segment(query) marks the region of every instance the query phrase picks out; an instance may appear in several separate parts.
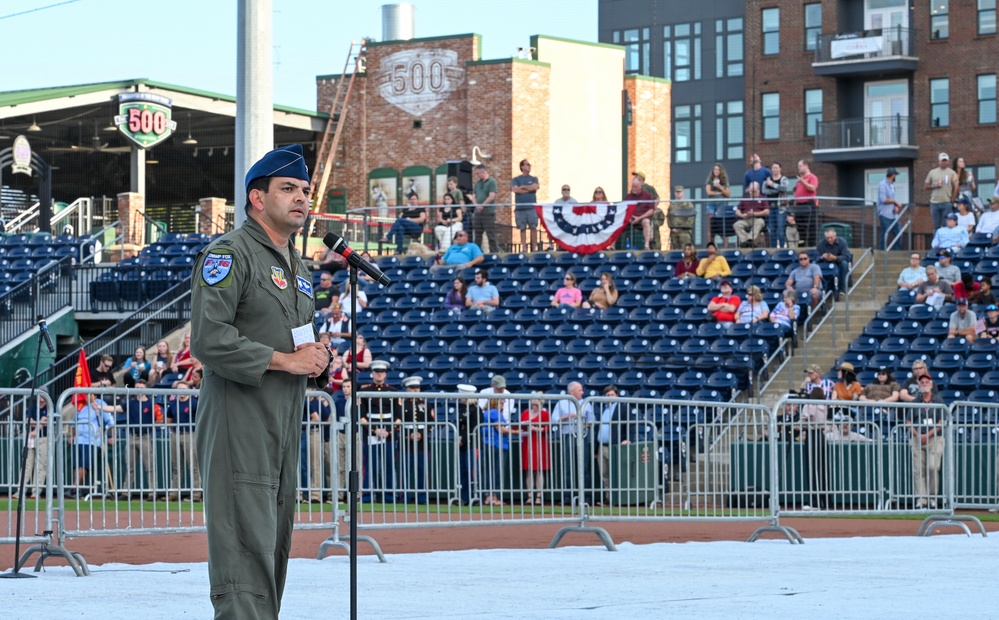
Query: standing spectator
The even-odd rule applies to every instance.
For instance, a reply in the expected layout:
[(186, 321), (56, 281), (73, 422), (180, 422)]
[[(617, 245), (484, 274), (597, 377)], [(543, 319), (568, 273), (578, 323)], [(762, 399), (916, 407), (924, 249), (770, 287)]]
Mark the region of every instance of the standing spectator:
[(955, 203), (959, 202), (961, 198), (966, 198), (969, 207), (977, 186), (972, 172), (967, 167), (964, 158), (959, 156), (954, 160), (954, 171), (955, 181), (951, 201)]
[[(350, 412), (352, 400), (352, 384), (349, 378), (345, 378), (342, 382), (342, 389), (334, 394), (335, 418), (337, 431), (336, 436), (337, 441), (336, 476), (336, 486), (335, 493), (338, 501), (345, 501), (348, 488), (348, 474), (352, 466), (351, 458), (354, 454), (358, 455), (358, 464), (361, 456), (360, 435), (351, 454), (347, 449), (350, 438)], [(329, 466), (326, 477), (331, 484), (334, 474)], [(324, 439), (331, 441), (332, 433)], [(333, 464), (332, 458), (329, 465)]]
[(472, 482), (476, 481), (475, 468), (475, 455), (478, 444), (475, 438), (480, 433), (479, 428), (482, 419), (477, 400), (473, 396), (476, 391), (475, 385), (465, 384), (458, 384), (457, 389), (462, 396), (458, 401), (457, 410), (457, 431), (459, 470), (459, 498), (462, 506), (469, 505), (472, 498)]
[(945, 226), (937, 229), (934, 235), (931, 245), (933, 249), (948, 249), (954, 252), (958, 252), (966, 246), (970, 241), (968, 232), (966, 228), (958, 227), (958, 215), (954, 212), (948, 212), (945, 217)]
[(480, 491), (487, 493), (482, 502), (484, 505), (503, 506), (504, 502), (500, 498), (504, 484), (504, 467), (509, 449), (510, 425), (514, 409), (514, 401), (510, 399), (488, 397), (506, 393), (506, 381), (502, 375), (494, 375), (491, 380), (491, 387), (481, 391), (479, 395), (487, 397), (479, 399), (479, 406), (482, 417), (481, 431), (482, 439), (480, 474)]
[[(26, 439), (25, 487), (28, 499), (42, 498), (46, 487), (48, 468), (48, 414), (47, 401), (44, 395), (38, 395), (34, 404), (27, 408), (26, 416), (29, 426), (28, 435)], [(9, 499), (19, 499), (16, 491)], [(39, 391), (47, 392), (46, 387), (40, 386)]]
[(660, 196), (655, 187), (646, 182), (646, 176), (644, 172), (638, 171), (633, 171), (633, 177), (637, 177), (641, 182), (643, 191), (647, 192), (652, 198), (654, 202), (653, 214), (651, 218), (652, 238), (651, 249), (658, 250), (662, 249), (660, 234), (660, 229), (666, 219), (664, 212), (659, 208)]
[[(399, 441), (398, 468), (399, 487), (404, 503), (426, 504), (429, 481), (427, 474), (430, 457), (429, 450), (435, 415), (434, 409), (425, 398), (406, 398), (401, 401), (402, 416)], [(422, 377), (416, 375), (407, 377), (403, 381), (403, 387), (407, 393), (415, 396), (421, 391)]]
[(569, 205), (578, 204), (577, 200), (571, 196), (571, 189), (568, 184), (564, 184), (561, 188), (561, 194), (559, 198), (555, 200), (553, 204), (560, 205)]
[[(113, 368), (114, 360), (113, 356), (107, 354), (103, 354), (96, 368), (91, 374), (91, 378), (93, 382), (100, 384), (106, 381), (109, 386), (116, 385)], [(189, 343), (189, 335), (185, 335), (185, 343)]]
[[(714, 200), (723, 201), (731, 197), (731, 193), (729, 179), (724, 167), (719, 163), (715, 163), (706, 180), (705, 187), (705, 191), (709, 200)], [(709, 203), (706, 208), (707, 218), (707, 229), (712, 235), (712, 220), (719, 210), (725, 208), (725, 204)]]
[[(401, 422), (401, 413), (393, 399), (375, 397), (359, 399), (358, 407), (359, 433), (362, 437), (364, 447), (362, 495), (361, 501), (365, 503), (390, 501), (394, 496), (395, 430)], [(385, 379), (390, 364), (383, 360), (376, 360), (371, 363), (372, 383), (361, 386), (359, 392), (395, 392), (397, 388), (386, 383)]]
[(960, 269), (956, 266), (952, 264), (952, 251), (945, 249), (939, 251), (938, 260), (935, 266), (940, 279), (947, 282), (953, 286), (962, 281), (962, 275)]
[(739, 241), (740, 247), (754, 247), (756, 240), (765, 230), (770, 212), (770, 206), (768, 201), (761, 199), (760, 194), (760, 186), (756, 181), (752, 181), (748, 187), (748, 196), (741, 201), (737, 207), (735, 214), (738, 219), (733, 226)]
[[(73, 446), (73, 463), (76, 471), (75, 482), (77, 488), (68, 492), (67, 497), (77, 499), (79, 488), (89, 484), (95, 487), (106, 463), (103, 459), (105, 440), (109, 444), (114, 442), (114, 434), (110, 432), (115, 425), (115, 414), (123, 411), (120, 405), (109, 405), (93, 394), (87, 394), (87, 403), (77, 412), (68, 434), (68, 443)], [(99, 387), (98, 383), (93, 383), (91, 387)]]
[(724, 322), (735, 323), (736, 314), (741, 305), (741, 301), (739, 297), (733, 293), (733, 289), (731, 283), (727, 280), (722, 280), (719, 285), (720, 293), (711, 300), (707, 306), (707, 310), (714, 318), (714, 320), (720, 323)]
[(888, 367), (882, 366), (877, 371), (875, 381), (864, 388), (859, 398), (862, 401), (891, 402), (899, 402), (899, 394), (902, 388), (894, 379), (892, 375), (892, 370)]
[(942, 151), (938, 156), (938, 166), (929, 171), (924, 182), (924, 188), (930, 191), (930, 206), (934, 229), (939, 229), (945, 226), (945, 218), (952, 210), (952, 199), (957, 185), (954, 173), (950, 168), (949, 155)]
[(446, 181), (447, 191), (446, 193), (452, 197), (453, 204), (461, 206), (466, 203), (464, 194), (462, 190), (458, 188), (458, 180), (456, 176), (449, 176)]
[(444, 304), (444, 309), (459, 311), (464, 310), (466, 306), (467, 288), (465, 280), (460, 277), (454, 279), (452, 288), (445, 297)]
[(792, 270), (786, 283), (786, 289), (800, 295), (808, 293), (811, 297), (811, 308), (817, 307), (822, 292), (821, 279), (821, 270), (818, 266), (811, 263), (811, 258), (807, 252), (800, 252), (798, 256), (799, 266)]
[(470, 241), (468, 232), (460, 231), (455, 234), (453, 242), (448, 248), (440, 260), (441, 264), (454, 267), (458, 269), (463, 269), (475, 266), (484, 261), (484, 254), (478, 245)]
[(695, 222), (696, 212), (693, 204), (684, 197), (684, 186), (676, 185), (674, 189), (674, 199), (669, 206), (667, 216), (667, 223), (670, 229), (670, 249), (676, 249), (691, 244), (693, 239), (693, 229)]
[(779, 162), (775, 162), (770, 166), (771, 175), (764, 182), (761, 188), (761, 194), (770, 201), (769, 229), (772, 237), (771, 242), (771, 247), (787, 247), (786, 229), (787, 225), (788, 210), (787, 197), (790, 190), (790, 181), (782, 172), (782, 167)]
[[(928, 375), (928, 367), (925, 361), (918, 359), (912, 363), (910, 376), (902, 383), (898, 398), (902, 402), (915, 402), (919, 397), (919, 379), (924, 375)], [(936, 391), (936, 387), (934, 385), (932, 390), (935, 395)]]
[[(611, 502), (610, 490), (612, 489), (611, 470), (611, 447), (628, 445), (641, 440), (643, 422), (637, 418), (641, 415), (637, 407), (633, 411), (615, 401), (601, 404), (599, 420), (595, 419), (598, 424), (596, 436), (597, 460), (602, 487), (601, 496), (596, 499), (596, 505), (607, 504)], [(604, 398), (616, 399), (619, 395), (616, 386), (610, 385), (603, 389)]]
[(976, 326), (978, 320), (974, 312), (968, 308), (968, 299), (964, 298), (957, 298), (956, 303), (957, 309), (950, 315), (948, 329), (948, 339), (953, 338), (963, 338), (970, 343), (974, 342), (977, 333)]
[[(489, 172), (485, 165), (479, 164), (475, 169), (478, 179), (474, 185), (473, 191), (474, 201), (474, 210), (471, 228), (472, 236), (477, 245), (487, 251), (498, 251), (499, 245), (496, 236), (496, 207), (497, 185), (496, 181), (490, 177)], [(488, 244), (485, 242), (488, 237)]]
[(488, 312), (492, 312), (500, 306), (500, 301), (498, 289), (493, 284), (488, 281), (488, 272), (484, 269), (480, 269), (475, 273), (474, 284), (468, 288), (466, 299), (466, 306), (469, 308), (478, 309)]
[(834, 424), (831, 429), (826, 431), (825, 438), (827, 443), (872, 443), (876, 441), (874, 438), (868, 437), (863, 434), (853, 431), (851, 427), (853, 420), (850, 415), (835, 414), (834, 417)]
[(938, 310), (941, 308), (944, 302), (953, 300), (953, 288), (949, 283), (940, 279), (935, 266), (926, 266), (927, 281), (922, 284), (916, 289), (915, 302), (920, 304), (924, 303)]
[(784, 291), (782, 299), (770, 314), (768, 318), (770, 322), (775, 323), (781, 330), (781, 338), (794, 338), (794, 325), (798, 318), (799, 308), (796, 302), (796, 295), (789, 291)]
[(743, 191), (748, 191), (752, 183), (756, 183), (760, 189), (766, 184), (766, 180), (771, 178), (771, 170), (762, 166), (761, 159), (757, 153), (753, 153), (750, 158), (750, 166), (747, 170), (744, 176)]
[(588, 300), (590, 306), (602, 310), (610, 307), (614, 305), (618, 299), (619, 295), (613, 277), (610, 273), (605, 272), (600, 275), (598, 286), (590, 293)]
[(162, 377), (173, 364), (173, 357), (170, 350), (169, 345), (164, 339), (157, 343), (155, 353), (152, 360), (150, 360), (151, 366), (149, 374), (149, 378), (148, 385), (156, 386), (160, 381)]
[(696, 270), (696, 275), (708, 279), (724, 278), (731, 275), (732, 271), (725, 258), (718, 254), (716, 245), (710, 241), (706, 246), (707, 256), (701, 260)]
[[(357, 336), (356, 350), (357, 354), (357, 361), (356, 365), (358, 373), (371, 368), (373, 371), (373, 354), (366, 346), (366, 339), (360, 332)], [(350, 368), (353, 363), (353, 358), (349, 349), (343, 356), (343, 364), (345, 369), (349, 372)]]
[(445, 252), (450, 248), (453, 239), (456, 234), (463, 230), (462, 217), (463, 219), (463, 209), (455, 203), (452, 195), (448, 193), (444, 195), (442, 200), (444, 207), (437, 211), (437, 215), (439, 223), (434, 227), (434, 234), (438, 241), (438, 246), (441, 251)]
[[(910, 443), (912, 459), (913, 492), (916, 499), (916, 509), (926, 509), (928, 499), (930, 508), (936, 508), (939, 491), (939, 477), (944, 449), (943, 428), (943, 417), (948, 412), (943, 408), (920, 408), (908, 409), (908, 423), (910, 430)], [(929, 374), (923, 374), (918, 379), (918, 393), (917, 402), (929, 405), (944, 405), (943, 399), (933, 391), (934, 383)]]
[(632, 179), (630, 191), (624, 198), (623, 202), (634, 202), (635, 206), (629, 226), (641, 228), (644, 240), (644, 250), (652, 250), (652, 240), (653, 216), (656, 209), (655, 199), (652, 195), (643, 189), (642, 179), (635, 175)]
[(183, 337), (182, 344), (175, 354), (170, 368), (172, 373), (177, 373), (184, 374), (193, 366), (193, 358), (191, 357), (190, 344), (191, 336), (190, 332), (186, 332)]
[[(354, 292), (348, 278), (344, 283), (339, 303), (343, 312), (348, 318), (352, 318), (351, 314), (353, 310), (353, 302)], [(358, 288), (357, 297), (357, 307), (358, 311), (364, 310), (367, 306), (368, 302), (368, 298), (363, 289)]]
[(763, 299), (763, 295), (761, 289), (757, 286), (753, 285), (748, 288), (747, 293), (747, 299), (739, 305), (736, 314), (736, 323), (745, 324), (753, 324), (766, 321), (770, 314), (768, 305)]
[(563, 282), (563, 287), (559, 288), (553, 297), (551, 306), (555, 307), (564, 304), (574, 308), (580, 308), (583, 302), (581, 290), (578, 288), (576, 278), (572, 273), (566, 273)]
[(530, 175), (532, 166), (525, 158), (518, 164), (521, 174), (511, 180), (511, 190), (514, 194), (514, 212), (516, 228), (521, 231), (522, 239), (528, 253), (540, 248), (538, 236), (538, 216), (534, 207), (537, 203), (537, 192), (539, 188), (539, 178)]
[(840, 301), (849, 289), (848, 280), (852, 256), (844, 239), (838, 238), (835, 228), (828, 226), (824, 232), (824, 238), (816, 245), (816, 253), (819, 258), (819, 262), (830, 263), (837, 268), (836, 292)]
[[(811, 491), (811, 497), (810, 504), (804, 503), (802, 507), (805, 511), (814, 508), (822, 510), (828, 507), (828, 497), (826, 493), (828, 486), (825, 434), (828, 429), (828, 408), (825, 404), (809, 403), (801, 405), (799, 419), (804, 437), (804, 455), (807, 466), (807, 473), (808, 485)], [(809, 390), (807, 397), (809, 401), (822, 401), (828, 398), (823, 388), (819, 387), (814, 387)]]
[(834, 394), (836, 400), (858, 400), (863, 392), (863, 388), (857, 380), (855, 367), (850, 362), (843, 362), (837, 369), (839, 381), (834, 384)]
[(343, 312), (340, 303), (334, 303), (330, 308), (330, 313), (324, 322), (319, 326), (319, 334), (329, 334), (330, 339), (329, 343), (333, 348), (337, 348), (344, 344), (350, 336), (350, 320)]
[(525, 478), (525, 489), (527, 494), (524, 503), (530, 505), (543, 503), (544, 475), (550, 468), (549, 440), (550, 422), (550, 413), (541, 406), (540, 394), (536, 394), (530, 401), (528, 408), (521, 413), (519, 429), (521, 440), (521, 465)]
[(813, 229), (816, 223), (817, 191), (819, 184), (819, 179), (810, 169), (810, 163), (805, 160), (799, 160), (797, 164), (798, 179), (794, 188), (795, 208), (795, 221), (805, 246), (814, 245)]
[(926, 281), (926, 270), (921, 264), (921, 258), (919, 253), (913, 252), (909, 258), (909, 266), (901, 271), (897, 283), (900, 290), (915, 290)]
[[(190, 485), (192, 492), (191, 499), (196, 502), (202, 500), (201, 478), (198, 458), (195, 448), (195, 425), (199, 400), (198, 397), (183, 394), (167, 402), (165, 417), (166, 422), (170, 427), (171, 481), (169, 499), (180, 500), (185, 474), (189, 475)], [(180, 390), (192, 389), (188, 383), (180, 381), (173, 388)]]
[(146, 357), (146, 350), (140, 346), (135, 349), (133, 357), (128, 358), (122, 367), (125, 372), (124, 379), (124, 383), (125, 387), (134, 387), (136, 381), (140, 379), (148, 381), (150, 371), (152, 366), (150, 362)]
[(402, 209), (400, 215), (392, 225), (385, 238), (380, 239), (380, 243), (387, 243), (394, 239), (396, 246), (396, 254), (403, 254), (405, 250), (405, 240), (407, 236), (418, 236), (423, 232), (424, 226), (429, 218), (427, 209), (420, 205), (418, 195), (411, 192), (408, 196), (408, 204), (406, 208)]
[[(153, 491), (157, 484), (157, 479), (152, 437), (158, 412), (162, 417), (159, 405), (155, 405), (148, 395), (141, 392), (129, 399), (126, 405), (126, 418), (128, 430), (125, 458), (126, 462), (126, 476), (124, 482), (118, 487), (126, 491), (119, 496), (128, 500), (132, 494), (129, 489), (139, 490), (137, 494), (141, 497), (142, 480), (135, 476), (136, 464), (141, 462), (146, 487), (150, 490), (146, 500), (153, 501)], [(134, 385), (137, 390), (145, 390), (148, 384), (139, 378)]]
[(681, 279), (697, 276), (697, 270), (699, 263), (696, 249), (692, 243), (686, 243), (683, 248), (683, 255), (680, 261), (674, 267), (674, 277)]
[(975, 232), (975, 228), (977, 224), (975, 215), (971, 210), (971, 200), (966, 196), (961, 195), (956, 203), (957, 211), (957, 224), (959, 228), (963, 228), (967, 230), (969, 235)]
[(331, 351), (333, 354), (329, 366), (329, 382), (327, 386), (327, 391), (335, 396), (342, 390), (342, 386), (349, 376), (346, 369), (343, 364), (343, 358), (335, 349)]
[(994, 302), (985, 307), (985, 315), (976, 323), (976, 337), (981, 338), (989, 338), (999, 340), (999, 307)]
[(321, 271), (319, 284), (314, 290), (315, 310), (327, 318), (330, 313), (330, 307), (333, 303), (338, 302), (341, 294), (340, 287), (334, 284), (332, 274), (326, 271)]
[(990, 235), (992, 239), (993, 244), (999, 243), (999, 198), (993, 196), (989, 203), (989, 210), (981, 214), (975, 232)]
[[(562, 505), (571, 505), (574, 494), (578, 487), (578, 448), (577, 437), (587, 429), (595, 420), (592, 405), (588, 402), (579, 411), (579, 405), (584, 396), (584, 390), (581, 383), (574, 381), (567, 384), (566, 391), (574, 400), (558, 400), (550, 415), (554, 431), (558, 433), (559, 440), (557, 448), (562, 469), (561, 500)], [(584, 447), (584, 488), (589, 475), (590, 462), (592, 453)], [(581, 503), (584, 498), (579, 498)]]
[(894, 243), (888, 248), (888, 241), (899, 233), (898, 217), (903, 205), (897, 200), (894, 183), (898, 173), (894, 167), (889, 167), (886, 172), (886, 178), (879, 183), (878, 190), (877, 213), (880, 227), (879, 244), (879, 249), (894, 249)]
[(810, 364), (804, 369), (805, 378), (798, 391), (807, 396), (816, 388), (821, 389), (825, 399), (830, 400), (834, 399), (834, 383), (830, 380), (823, 377), (821, 367), (816, 364)]

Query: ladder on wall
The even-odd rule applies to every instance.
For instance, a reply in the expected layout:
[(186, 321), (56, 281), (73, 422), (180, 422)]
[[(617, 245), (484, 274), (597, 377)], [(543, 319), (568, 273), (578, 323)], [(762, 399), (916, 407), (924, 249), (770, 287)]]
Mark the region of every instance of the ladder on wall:
[[(329, 117), (319, 150), (315, 170), (310, 187), (313, 198), (312, 213), (319, 213), (325, 199), (325, 195), (336, 152), (341, 135), (350, 96), (357, 75), (364, 70), (364, 56), (366, 52), (366, 38), (359, 41), (352, 41), (343, 71), (337, 82)], [(352, 71), (347, 78), (351, 62), (355, 63)], [(310, 237), (315, 223), (315, 219), (310, 227)]]

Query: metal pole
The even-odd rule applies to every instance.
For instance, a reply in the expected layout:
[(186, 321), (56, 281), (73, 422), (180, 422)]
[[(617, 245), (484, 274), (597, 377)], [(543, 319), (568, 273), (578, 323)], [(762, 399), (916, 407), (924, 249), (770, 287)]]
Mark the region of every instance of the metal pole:
[(357, 364), (357, 323), (358, 279), (356, 266), (349, 266), (349, 282), (351, 294), (350, 322), (351, 342), (351, 366), (349, 373), (352, 390), (349, 415), (350, 421), (349, 444), (351, 457), (350, 470), (348, 474), (349, 530), (349, 576), (350, 616), (351, 620), (357, 620), (357, 517), (357, 503), (359, 487), (358, 458), (358, 450), (354, 449), (357, 445), (359, 416), (358, 407)]
[(272, 10), (272, 0), (239, 0), (237, 19), (237, 107), (235, 125), (234, 184), (235, 228), (241, 227), (246, 218), (243, 206), (246, 199), (244, 182), (245, 174), (257, 159), (273, 148), (273, 119)]

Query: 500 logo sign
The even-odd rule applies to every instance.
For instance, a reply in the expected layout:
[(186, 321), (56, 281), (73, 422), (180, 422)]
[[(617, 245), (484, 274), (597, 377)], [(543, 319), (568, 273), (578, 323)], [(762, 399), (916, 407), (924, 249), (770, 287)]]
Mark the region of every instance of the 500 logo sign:
[(118, 96), (119, 100), (119, 114), (115, 116), (114, 121), (120, 132), (141, 148), (148, 148), (154, 146), (169, 137), (177, 127), (177, 123), (171, 119), (172, 113), (172, 101), (164, 97), (148, 93), (123, 93)]

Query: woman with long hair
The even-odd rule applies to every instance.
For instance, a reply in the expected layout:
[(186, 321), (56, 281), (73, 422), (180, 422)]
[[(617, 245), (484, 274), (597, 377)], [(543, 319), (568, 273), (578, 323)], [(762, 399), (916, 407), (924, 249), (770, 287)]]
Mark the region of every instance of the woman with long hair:
[(976, 183), (972, 172), (966, 166), (964, 157), (956, 157), (954, 161), (954, 171), (957, 182), (955, 183), (952, 198), (952, 202), (957, 202), (960, 197), (965, 196), (970, 202), (976, 189)]
[(140, 346), (135, 349), (133, 357), (128, 358), (123, 366), (123, 370), (127, 372), (124, 376), (124, 383), (125, 387), (134, 387), (136, 381), (140, 379), (148, 381), (150, 371), (152, 366), (150, 362), (146, 357), (146, 350)]
[(688, 243), (683, 246), (683, 255), (680, 261), (674, 266), (674, 277), (681, 279), (695, 277), (699, 262), (696, 249), (693, 244)]
[(442, 196), (443, 208), (437, 211), (438, 224), (434, 228), (434, 233), (439, 245), (439, 249), (444, 253), (449, 248), (456, 233), (463, 230), (463, 211), (460, 206), (456, 205), (452, 194), (447, 193)]
[(747, 299), (741, 303), (737, 310), (736, 317), (736, 322), (751, 324), (766, 321), (770, 313), (768, 305), (763, 299), (763, 295), (761, 290), (758, 286), (752, 285), (747, 290)]
[(605, 203), (610, 202), (606, 195), (602, 187), (595, 187), (591, 201), (593, 203)]
[(190, 332), (185, 332), (181, 346), (175, 354), (170, 368), (172, 373), (186, 373), (193, 365), (190, 348), (190, 344), (191, 336)]
[(467, 293), (467, 285), (465, 279), (458, 277), (453, 280), (452, 289), (448, 291), (444, 301), (444, 309), (449, 310), (462, 311), (466, 306), (465, 300)]
[[(357, 350), (357, 360), (356, 365), (358, 372), (369, 369), (373, 360), (372, 352), (366, 346), (366, 338), (361, 334), (357, 334), (357, 340), (356, 344)], [(350, 366), (353, 362), (353, 358), (349, 350), (343, 355), (343, 366), (349, 370)]]
[[(705, 186), (705, 192), (708, 199), (724, 200), (731, 197), (731, 192), (729, 178), (725, 169), (721, 163), (715, 163), (706, 179)], [(712, 219), (717, 212), (725, 208), (726, 204), (720, 204), (708, 203), (706, 207), (707, 221), (707, 229), (710, 234)]]
[(599, 309), (605, 309), (614, 305), (618, 301), (619, 294), (613, 278), (609, 273), (605, 272), (600, 275), (599, 284), (589, 295), (588, 302), (582, 307), (593, 307)]
[(578, 287), (575, 275), (571, 273), (566, 273), (563, 280), (564, 286), (558, 289), (553, 297), (551, 305), (554, 307), (564, 304), (574, 308), (580, 308), (583, 302), (582, 297), (582, 293)]
[(151, 363), (151, 368), (149, 374), (149, 381), (148, 386), (155, 387), (166, 372), (173, 364), (173, 357), (170, 350), (169, 345), (164, 339), (157, 343), (155, 353)]
[(963, 195), (960, 195), (956, 204), (957, 212), (958, 228), (965, 228), (970, 235), (974, 233), (977, 222), (975, 214), (971, 210), (970, 199)]
[(890, 402), (895, 402), (899, 401), (899, 393), (901, 389), (900, 385), (894, 380), (891, 368), (887, 367), (880, 367), (877, 372), (875, 381), (864, 388), (858, 400), (867, 401)]
[(548, 442), (550, 426), (550, 414), (542, 405), (539, 393), (537, 397), (530, 399), (529, 408), (521, 412), (520, 421), (521, 451), (521, 463), (524, 474), (524, 487), (526, 491), (526, 497), (524, 503), (529, 505), (542, 503), (542, 492), (544, 488), (544, 473), (550, 469), (550, 456)]
[(857, 380), (855, 367), (850, 363), (846, 362), (841, 364), (838, 368), (839, 381), (834, 384), (834, 398), (837, 400), (858, 400), (863, 392), (863, 388)]

